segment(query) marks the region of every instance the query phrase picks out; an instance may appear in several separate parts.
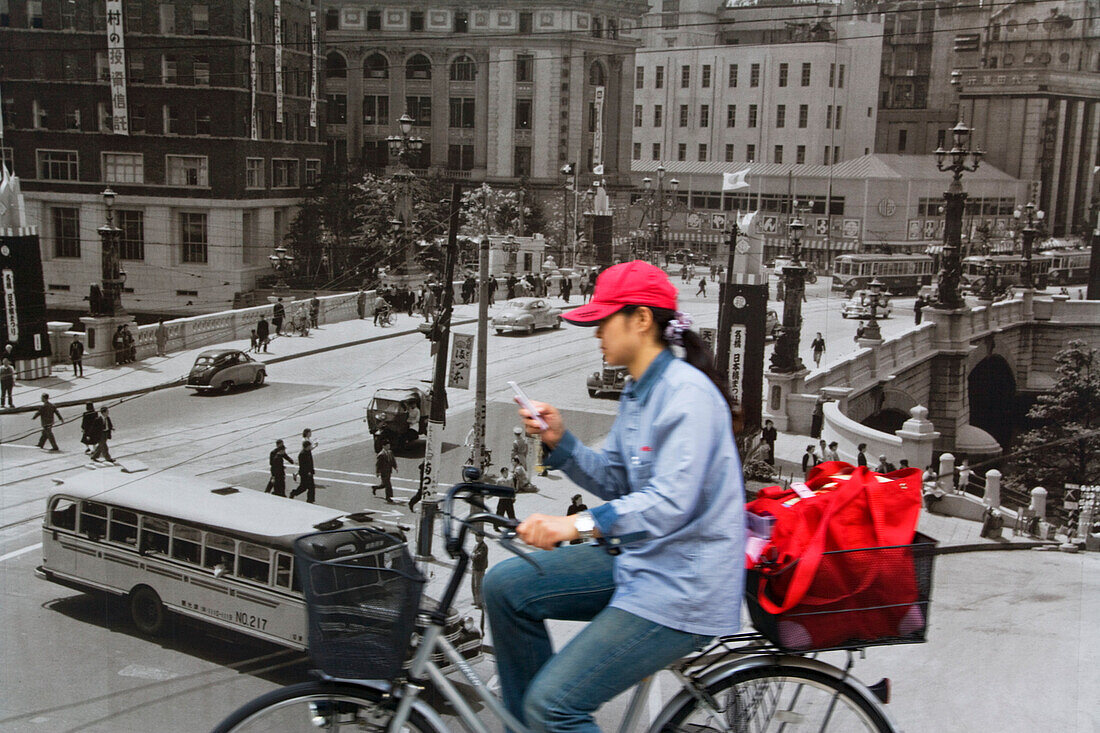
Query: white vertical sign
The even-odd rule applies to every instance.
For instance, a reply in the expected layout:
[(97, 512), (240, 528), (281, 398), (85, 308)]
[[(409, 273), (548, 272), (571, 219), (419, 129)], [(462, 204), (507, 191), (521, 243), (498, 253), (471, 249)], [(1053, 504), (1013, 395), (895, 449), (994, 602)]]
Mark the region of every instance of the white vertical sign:
[(106, 24), (108, 47), (108, 62), (112, 115), (112, 130), (114, 134), (129, 135), (126, 79), (126, 61), (124, 43), (123, 0), (106, 0)]
[(474, 335), (455, 333), (453, 337), (453, 346), (449, 386), (462, 389), (469, 389), (469, 383), (474, 345)]
[(250, 64), (251, 90), (250, 125), (250, 137), (253, 141), (258, 139), (257, 100), (258, 71), (257, 60), (257, 50), (258, 34), (256, 26), (256, 0), (249, 0), (250, 48), (249, 60)]
[(19, 337), (19, 329), (14, 280), (14, 275), (12, 269), (4, 269), (2, 273), (3, 291), (5, 315), (8, 341), (14, 343), (18, 341)]
[(283, 79), (282, 66), (283, 58), (282, 35), (281, 6), (281, 0), (274, 0), (274, 25), (273, 29), (275, 46), (275, 71), (276, 113), (276, 123), (283, 123)]
[(317, 85), (318, 71), (318, 34), (317, 11), (311, 9), (310, 14), (311, 62), (310, 85), (310, 110), (309, 115), (310, 123), (310, 127), (316, 128), (318, 123), (317, 114), (318, 101), (317, 97), (318, 91)]
[(594, 110), (594, 128), (592, 155), (592, 164), (594, 167), (602, 164), (602, 147), (603, 109), (605, 94), (605, 87), (601, 86), (595, 87)]
[(744, 387), (743, 382), (744, 374), (745, 349), (747, 326), (736, 324), (731, 328), (730, 341), (729, 388), (734, 404), (741, 404)]

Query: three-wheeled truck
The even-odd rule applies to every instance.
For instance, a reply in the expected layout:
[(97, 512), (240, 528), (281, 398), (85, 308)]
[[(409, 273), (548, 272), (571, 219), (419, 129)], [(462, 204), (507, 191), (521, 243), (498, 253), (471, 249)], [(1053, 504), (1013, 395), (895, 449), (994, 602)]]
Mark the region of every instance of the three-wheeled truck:
[(367, 409), (367, 420), (369, 429), (374, 438), (376, 453), (384, 440), (389, 442), (393, 448), (400, 449), (415, 441), (422, 435), (426, 434), (430, 408), (430, 393), (418, 387), (381, 389), (376, 391)]

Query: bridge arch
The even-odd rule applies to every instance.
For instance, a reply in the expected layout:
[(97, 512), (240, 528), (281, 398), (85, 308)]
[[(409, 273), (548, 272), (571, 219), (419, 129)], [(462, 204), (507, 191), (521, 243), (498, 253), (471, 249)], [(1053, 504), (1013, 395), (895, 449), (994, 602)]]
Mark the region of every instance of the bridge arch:
[(968, 396), (970, 417), (969, 424), (982, 429), (994, 438), (1002, 448), (1007, 448), (1010, 441), (1015, 420), (1014, 410), (1017, 389), (1015, 376), (1007, 360), (999, 354), (994, 353), (983, 358), (970, 372), (968, 378)]
[(885, 388), (878, 391), (874, 396), (873, 410), (859, 422), (865, 426), (885, 433), (892, 434), (901, 428), (904, 422), (910, 418), (910, 410), (919, 403), (905, 391), (889, 388)]

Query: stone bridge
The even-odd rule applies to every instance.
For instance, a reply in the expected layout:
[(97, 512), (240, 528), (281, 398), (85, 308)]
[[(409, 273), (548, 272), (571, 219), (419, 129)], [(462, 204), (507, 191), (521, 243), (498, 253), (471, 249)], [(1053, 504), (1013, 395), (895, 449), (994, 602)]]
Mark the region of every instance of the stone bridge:
[(1009, 443), (1012, 429), (1037, 394), (1050, 388), (1056, 380), (1054, 355), (1075, 338), (1100, 348), (1100, 301), (1074, 301), (1063, 295), (1041, 296), (1022, 292), (1015, 299), (954, 311), (925, 308), (925, 322), (900, 336), (883, 341), (861, 339), (858, 351), (825, 369), (791, 375), (769, 373), (764, 417), (772, 419), (781, 431), (810, 434), (815, 408), (822, 412), (823, 438), (839, 441), (841, 457), (854, 462), (857, 444), (867, 442), (869, 458), (885, 453), (894, 461), (906, 457), (913, 466), (924, 468), (931, 464), (933, 453), (950, 452), (958, 456), (993, 456)]

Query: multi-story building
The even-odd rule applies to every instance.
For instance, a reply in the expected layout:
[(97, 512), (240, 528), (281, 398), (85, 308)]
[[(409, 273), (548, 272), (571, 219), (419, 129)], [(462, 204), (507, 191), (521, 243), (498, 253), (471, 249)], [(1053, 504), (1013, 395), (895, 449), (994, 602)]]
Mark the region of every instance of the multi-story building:
[(630, 164), (630, 111), (633, 99), (633, 54), (638, 42), (638, 23), (648, 4), (643, 0), (594, 0), (583, 3), (550, 0), (529, 6), (509, 1), (426, 3), (398, 0), (382, 4), (363, 0), (328, 0), (322, 5), (326, 42), (323, 73), (327, 108), (325, 127), (332, 162), (382, 168), (388, 161), (386, 138), (397, 133), (399, 117), (407, 113), (413, 120), (413, 134), (425, 140), (417, 168), (435, 168), (454, 178), (503, 183), (526, 179), (537, 187), (561, 182), (560, 167), (576, 161), (584, 172), (600, 161), (609, 185), (627, 181)]
[(717, 15), (718, 0), (654, 0), (650, 12), (643, 21), (642, 30), (643, 47), (651, 49), (662, 48), (676, 48), (714, 45), (717, 41), (718, 28)]
[(165, 313), (221, 309), (232, 303), (235, 294), (252, 290), (259, 275), (270, 271), (268, 256), (286, 231), (305, 184), (319, 176), (324, 150), (315, 124), (314, 47), (311, 14), (317, 8), (304, 0), (228, 0), (224, 2), (44, 2), (0, 2), (0, 65), (3, 69), (3, 158), (22, 179), (30, 221), (39, 227), (48, 308), (84, 312), (90, 285), (101, 279), (101, 242), (96, 230), (106, 221), (101, 192), (108, 187), (115, 191), (114, 223), (122, 229), (120, 253), (127, 276), (122, 303), (130, 312)]

